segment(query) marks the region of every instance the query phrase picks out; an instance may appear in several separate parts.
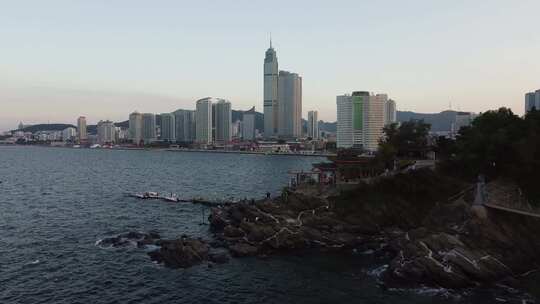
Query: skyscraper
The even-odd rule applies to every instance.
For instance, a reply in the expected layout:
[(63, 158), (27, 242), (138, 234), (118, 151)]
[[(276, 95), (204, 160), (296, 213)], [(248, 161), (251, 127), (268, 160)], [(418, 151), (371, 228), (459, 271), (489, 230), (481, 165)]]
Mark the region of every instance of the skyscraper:
[(116, 128), (113, 122), (108, 120), (104, 121), (100, 120), (97, 125), (97, 129), (98, 143), (103, 145), (104, 144), (110, 144), (115, 143), (116, 137)]
[(208, 97), (198, 100), (196, 103), (196, 112), (195, 116), (196, 126), (196, 142), (202, 144), (210, 144), (212, 141), (212, 117), (213, 119), (212, 110), (212, 97)]
[(390, 99), (388, 99), (385, 105), (385, 125), (388, 125), (397, 122), (396, 107), (396, 103), (394, 100)]
[(88, 138), (87, 135), (87, 128), (86, 119), (84, 116), (80, 116), (77, 120), (77, 135), (80, 143), (82, 143), (86, 142)]
[(142, 116), (143, 115), (136, 111), (129, 115), (129, 138), (134, 144), (139, 145), (142, 139)]
[[(385, 125), (385, 106), (388, 100), (388, 96), (385, 94), (378, 94), (374, 95), (371, 95), (364, 104), (364, 136), (362, 144), (363, 148), (369, 151), (376, 151), (378, 148), (379, 142), (383, 134), (383, 129)], [(354, 99), (354, 92), (353, 97)]]
[(231, 102), (221, 99), (219, 99), (214, 105), (215, 110), (213, 113), (215, 118), (214, 123), (215, 136), (214, 141), (222, 143), (227, 143), (231, 141), (232, 137), (232, 119)]
[(282, 137), (292, 137), (297, 138), (302, 136), (302, 123), (301, 119), (302, 109), (302, 79), (298, 74), (285, 71), (279, 71), (278, 86), (278, 135)]
[(318, 111), (309, 111), (308, 114), (308, 137), (310, 137), (315, 140), (319, 139), (319, 135), (318, 116)]
[(264, 133), (265, 137), (271, 137), (276, 135), (278, 131), (278, 61), (276, 52), (272, 46), (272, 43), (270, 39), (270, 48), (265, 52), (264, 67), (264, 109), (263, 107), (264, 115)]
[(143, 113), (142, 116), (142, 138), (145, 144), (148, 144), (153, 142), (157, 140), (156, 131), (156, 119), (155, 114), (151, 113)]
[(357, 91), (350, 95), (345, 95), (337, 96), (336, 100), (337, 104), (337, 148), (349, 148), (353, 147), (362, 148), (369, 151), (374, 151), (377, 149), (379, 140), (383, 134), (383, 129), (385, 121), (385, 105), (387, 101), (387, 94), (370, 95), (370, 93), (365, 91)]
[(243, 140), (249, 141), (253, 141), (255, 138), (255, 107), (253, 107), (253, 108), (243, 113), (242, 122), (243, 123), (242, 134)]
[(176, 132), (175, 115), (171, 113), (163, 113), (159, 116), (161, 116), (161, 140), (169, 142), (176, 142)]
[(349, 95), (341, 95), (336, 97), (337, 109), (337, 148), (351, 148), (353, 145), (353, 130), (352, 97)]
[(540, 90), (536, 90), (535, 92), (530, 92), (525, 94), (525, 113), (531, 111), (534, 107), (536, 110), (540, 110)]
[(178, 142), (182, 142), (187, 143), (195, 141), (195, 111), (191, 110), (187, 110), (179, 109), (173, 113), (175, 116), (176, 134), (176, 138)]

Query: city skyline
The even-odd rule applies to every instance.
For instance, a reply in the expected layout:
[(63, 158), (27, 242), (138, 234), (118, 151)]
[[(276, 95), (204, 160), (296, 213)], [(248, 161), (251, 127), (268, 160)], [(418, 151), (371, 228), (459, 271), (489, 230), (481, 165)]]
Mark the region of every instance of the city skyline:
[[(321, 121), (336, 121), (335, 96), (362, 87), (385, 92), (398, 99), (399, 109), (420, 112), (440, 112), (452, 105), (454, 110), (479, 112), (504, 106), (510, 107), (515, 113), (523, 114), (523, 94), (540, 86), (538, 78), (540, 63), (536, 58), (540, 48), (540, 39), (535, 34), (534, 13), (540, 5), (533, 1), (514, 3), (499, 1), (472, 4), (467, 2), (437, 3), (416, 1), (405, 6), (396, 2), (392, 5), (345, 2), (328, 7), (323, 4), (294, 3), (280, 15), (281, 21), (269, 29), (256, 5), (249, 2), (200, 4), (187, 8), (178, 3), (166, 2), (159, 7), (134, 2), (125, 12), (123, 4), (109, 4), (109, 11), (103, 12), (99, 3), (71, 2), (56, 9), (54, 3), (34, 3), (29, 7), (19, 3), (1, 4), (6, 16), (0, 22), (4, 39), (0, 44), (6, 55), (0, 59), (0, 131), (8, 131), (19, 123), (72, 122), (77, 116), (86, 116), (90, 125), (102, 120), (123, 121), (129, 111), (160, 113), (188, 107), (203, 96), (222, 96), (234, 103), (236, 109), (248, 109), (255, 105), (260, 113), (263, 100), (261, 50), (267, 47), (270, 31), (281, 58), (287, 58), (284, 70), (299, 71), (303, 78), (303, 119), (309, 110), (318, 110)], [(385, 12), (381, 17), (352, 18), (359, 10)], [(196, 27), (189, 25), (203, 13), (212, 16), (204, 26)], [(310, 16), (301, 16), (308, 4), (311, 11)], [(375, 71), (368, 74), (358, 73), (363, 69)], [(139, 22), (145, 13), (147, 22)]]

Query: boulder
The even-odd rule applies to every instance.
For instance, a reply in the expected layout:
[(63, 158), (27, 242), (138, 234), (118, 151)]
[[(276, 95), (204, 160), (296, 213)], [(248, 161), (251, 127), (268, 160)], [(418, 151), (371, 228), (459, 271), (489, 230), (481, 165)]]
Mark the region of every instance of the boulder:
[(223, 234), (225, 237), (232, 238), (239, 238), (244, 236), (245, 235), (243, 231), (240, 229), (231, 225), (227, 225), (223, 230)]
[(162, 240), (158, 243), (160, 247), (158, 250), (148, 253), (152, 260), (162, 263), (167, 267), (178, 268), (187, 268), (201, 263), (208, 259), (209, 247), (207, 243), (201, 240), (187, 238), (185, 236), (178, 240)]
[(271, 238), (267, 240), (264, 244), (268, 246), (272, 249), (287, 250), (295, 250), (302, 249), (306, 248), (309, 244), (308, 240), (306, 240), (301, 232), (294, 232), (287, 228), (283, 228)]
[(229, 261), (229, 257), (226, 253), (222, 252), (214, 252), (209, 254), (209, 260), (214, 263), (219, 264), (227, 263)]
[(260, 242), (272, 236), (276, 233), (276, 230), (274, 229), (272, 224), (267, 224), (260, 222), (254, 222), (254, 223), (243, 221), (240, 225), (241, 229), (246, 232), (248, 240), (251, 242)]
[(249, 244), (245, 243), (237, 243), (230, 246), (229, 249), (232, 255), (235, 257), (255, 256), (258, 252), (258, 248)]
[(104, 238), (96, 243), (100, 246), (107, 247), (118, 247), (129, 246), (131, 245), (141, 247), (145, 245), (153, 244), (159, 239), (160, 235), (154, 232), (149, 233), (135, 232), (130, 232), (126, 233), (123, 233), (113, 237)]

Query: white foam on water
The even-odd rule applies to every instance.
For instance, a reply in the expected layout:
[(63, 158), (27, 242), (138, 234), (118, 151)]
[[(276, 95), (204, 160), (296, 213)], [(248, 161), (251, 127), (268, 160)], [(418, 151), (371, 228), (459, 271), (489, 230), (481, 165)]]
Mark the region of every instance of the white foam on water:
[(368, 275), (378, 277), (376, 278), (380, 277), (388, 268), (390, 266), (386, 264), (371, 270), (367, 272)]

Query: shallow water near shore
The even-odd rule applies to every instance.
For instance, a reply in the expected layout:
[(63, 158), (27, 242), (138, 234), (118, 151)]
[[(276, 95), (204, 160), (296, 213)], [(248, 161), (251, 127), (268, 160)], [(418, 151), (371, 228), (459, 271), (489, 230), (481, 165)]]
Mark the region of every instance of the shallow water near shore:
[(430, 288), (419, 288), (414, 290), (384, 289), (378, 285), (377, 274), (387, 261), (372, 254), (338, 254), (308, 253), (270, 257), (266, 259), (253, 258), (235, 259), (226, 264), (208, 268), (206, 264), (183, 270), (165, 268), (152, 262), (144, 250), (131, 246), (119, 248), (101, 248), (95, 244), (100, 239), (131, 231), (157, 231), (166, 239), (184, 234), (211, 239), (207, 225), (200, 224), (208, 214), (208, 209), (199, 205), (170, 203), (154, 200), (137, 200), (126, 195), (133, 192), (154, 191), (162, 193), (176, 193), (183, 198), (199, 197), (212, 198), (262, 198), (268, 190), (276, 196), (288, 181), (287, 170), (310, 169), (313, 162), (323, 162), (324, 158), (308, 157), (198, 153), (175, 153), (163, 151), (127, 151), (26, 147), (0, 147), (0, 303), (435, 303), (493, 303), (504, 299), (516, 304), (526, 297), (520, 292), (512, 292), (502, 288), (471, 290), (457, 292)]

